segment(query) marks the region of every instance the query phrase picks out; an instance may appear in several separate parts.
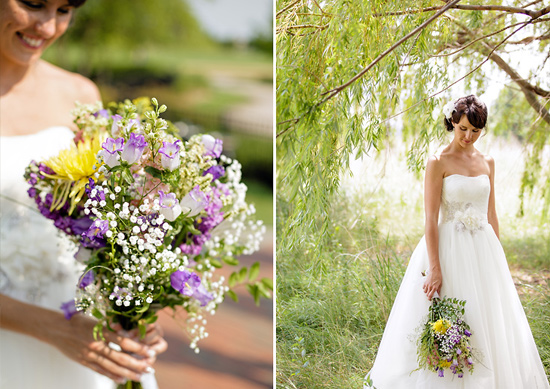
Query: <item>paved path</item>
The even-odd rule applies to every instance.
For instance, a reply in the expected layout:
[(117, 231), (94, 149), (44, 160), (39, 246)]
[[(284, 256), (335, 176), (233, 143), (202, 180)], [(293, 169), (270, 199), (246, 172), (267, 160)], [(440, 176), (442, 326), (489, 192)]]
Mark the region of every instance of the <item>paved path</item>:
[[(170, 310), (161, 313), (159, 320), (165, 332), (165, 337), (170, 345), (168, 351), (160, 356), (155, 366), (157, 379), (160, 389), (264, 389), (273, 387), (273, 300), (262, 300), (260, 307), (256, 307), (252, 299), (244, 288), (238, 288), (237, 292), (240, 300), (237, 304), (231, 300), (225, 301), (214, 316), (208, 317), (207, 330), (209, 337), (199, 342), (200, 354), (195, 354), (188, 346), (189, 342), (179, 324), (170, 317)], [(247, 257), (241, 257), (241, 264), (250, 266), (254, 261), (260, 261), (261, 265), (260, 277), (273, 277), (272, 239), (268, 239), (259, 252)], [(226, 274), (229, 275), (231, 269), (227, 269)]]

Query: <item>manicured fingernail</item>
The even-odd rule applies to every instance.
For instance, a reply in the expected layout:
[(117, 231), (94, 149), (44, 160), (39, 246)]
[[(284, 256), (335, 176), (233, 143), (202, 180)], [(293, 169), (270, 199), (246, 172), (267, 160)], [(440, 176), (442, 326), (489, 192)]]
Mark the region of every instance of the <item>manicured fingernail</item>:
[(155, 357), (156, 353), (154, 350), (149, 349), (148, 351), (147, 349), (147, 355), (152, 358)]
[(149, 366), (145, 369), (146, 373), (153, 373), (155, 372), (154, 368), (153, 368), (150, 366)]
[(121, 378), (123, 379), (116, 380), (117, 385), (118, 384), (122, 384), (120, 385), (126, 384), (127, 380), (128, 379)]

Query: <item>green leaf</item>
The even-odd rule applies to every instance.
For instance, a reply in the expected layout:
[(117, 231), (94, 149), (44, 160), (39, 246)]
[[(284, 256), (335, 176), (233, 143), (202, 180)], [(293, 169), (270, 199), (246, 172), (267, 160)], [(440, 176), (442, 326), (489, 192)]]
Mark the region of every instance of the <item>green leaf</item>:
[(92, 311), (92, 315), (99, 320), (100, 320), (104, 317), (102, 313), (96, 308), (95, 307)]
[(146, 335), (147, 329), (147, 327), (141, 321), (138, 323), (138, 327), (140, 335), (140, 339), (144, 339)]
[(222, 268), (223, 266), (223, 265), (219, 260), (215, 259), (210, 259), (210, 263), (213, 267), (218, 268)]
[(255, 280), (259, 274), (260, 267), (260, 263), (259, 262), (255, 262), (250, 268), (248, 278), (251, 282)]
[(163, 178), (163, 172), (160, 170), (151, 166), (148, 166), (144, 168), (145, 172), (149, 174), (155, 178), (160, 179), (162, 182)]
[(148, 324), (152, 324), (155, 323), (158, 319), (158, 315), (154, 315), (149, 317), (144, 321)]
[(245, 281), (247, 276), (247, 272), (248, 272), (246, 267), (242, 267), (238, 274), (238, 281), (241, 283)]
[(226, 293), (230, 298), (236, 302), (238, 302), (239, 301), (238, 296), (233, 290), (228, 290)]
[(135, 181), (129, 169), (127, 168), (125, 168), (121, 170), (121, 175), (124, 180), (129, 184), (131, 184), (135, 182)]
[(239, 264), (239, 262), (237, 258), (229, 256), (226, 256), (222, 258), (223, 262), (224, 262), (229, 265), (234, 266), (238, 266)]
[(257, 287), (260, 294), (266, 298), (270, 298), (271, 296), (270, 291), (266, 288), (264, 284), (260, 282), (256, 282), (255, 284)]
[(105, 341), (105, 338), (103, 334), (103, 323), (101, 322), (99, 322), (94, 326), (93, 331), (93, 336), (96, 341), (101, 340)]
[(136, 312), (139, 313), (143, 313), (147, 311), (149, 309), (150, 305), (149, 303), (144, 303), (144, 305), (142, 307), (138, 308), (136, 308)]
[(265, 277), (261, 279), (261, 282), (263, 285), (271, 290), (273, 290), (273, 280), (270, 278)]
[(259, 289), (257, 285), (253, 285), (247, 284), (246, 286), (248, 291), (254, 299), (256, 305), (259, 306), (260, 304), (260, 293)]
[(238, 276), (236, 272), (233, 272), (229, 277), (229, 278), (228, 282), (230, 287), (234, 287), (238, 282)]

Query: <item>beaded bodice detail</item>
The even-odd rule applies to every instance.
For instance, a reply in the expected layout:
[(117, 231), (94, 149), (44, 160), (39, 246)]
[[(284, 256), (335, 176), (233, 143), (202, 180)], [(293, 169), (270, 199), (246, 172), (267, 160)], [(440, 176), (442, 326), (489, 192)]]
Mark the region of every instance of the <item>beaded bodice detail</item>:
[(472, 177), (459, 175), (455, 174), (444, 178), (441, 197), (440, 214), (440, 223), (455, 223), (457, 230), (474, 232), (482, 229), (488, 224), (487, 219), (487, 215), (490, 190), (490, 181), (488, 175), (483, 175)]

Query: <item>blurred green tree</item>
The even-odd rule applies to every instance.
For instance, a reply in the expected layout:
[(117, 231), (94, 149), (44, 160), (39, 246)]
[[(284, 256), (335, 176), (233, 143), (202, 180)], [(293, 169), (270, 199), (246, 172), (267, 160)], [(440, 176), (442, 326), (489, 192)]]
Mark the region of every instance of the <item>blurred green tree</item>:
[(67, 36), (67, 41), (73, 43), (85, 42), (90, 47), (94, 48), (117, 47), (129, 49), (141, 48), (148, 45), (155, 45), (177, 47), (200, 47), (206, 45), (212, 45), (212, 42), (202, 30), (192, 14), (186, 2), (181, 0), (164, 0), (160, 1), (140, 0), (89, 0), (75, 13), (74, 22)]

